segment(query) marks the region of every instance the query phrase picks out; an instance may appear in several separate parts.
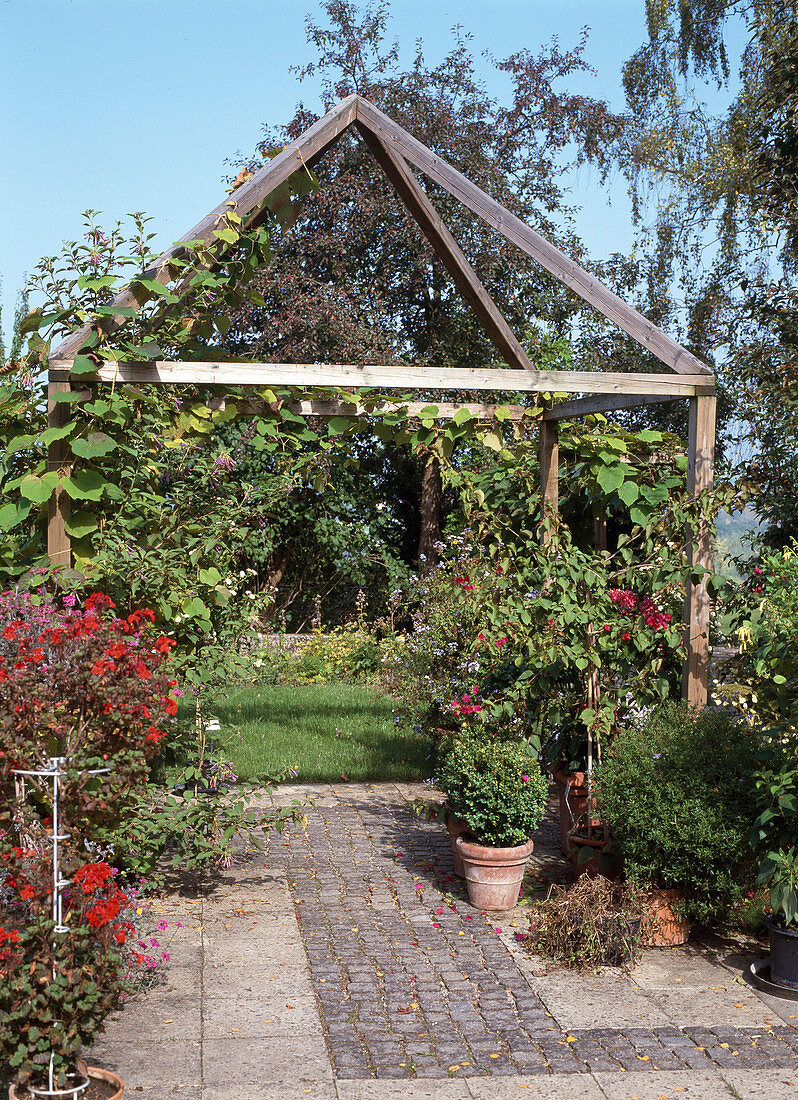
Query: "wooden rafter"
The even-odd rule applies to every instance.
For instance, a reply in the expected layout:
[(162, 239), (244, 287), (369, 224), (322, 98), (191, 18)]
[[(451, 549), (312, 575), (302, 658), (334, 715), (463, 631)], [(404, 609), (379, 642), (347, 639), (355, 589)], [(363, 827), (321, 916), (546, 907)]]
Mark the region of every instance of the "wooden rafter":
[(552, 244), (416, 139), (372, 104), (358, 96), (357, 105), (357, 120), (361, 129), (368, 128), (397, 153), (427, 175), (527, 254), (534, 258), (548, 271), (606, 317), (615, 323), (646, 349), (678, 373), (693, 374), (710, 373), (704, 364), (636, 310), (621, 299)]
[[(426, 390), (502, 391), (583, 393), (588, 392), (611, 394), (633, 393), (688, 397), (715, 392), (710, 375), (676, 376), (664, 374), (516, 370), (500, 368), (434, 367), (406, 365), (320, 364), (299, 364), (205, 361), (153, 361), (142, 363), (105, 363), (95, 372), (80, 375), (80, 383), (103, 381), (164, 384), (235, 385), (282, 385), (307, 387), (353, 386), (360, 388), (412, 388)], [(70, 361), (50, 360), (50, 377), (57, 380), (69, 377)]]
[(463, 297), (483, 324), (495, 347), (510, 365), (529, 370), (534, 369), (520, 343), (450, 232), (433, 204), (402, 157), (398, 155), (369, 128), (358, 123), (357, 128), (375, 159), (383, 170), (411, 215), (416, 221)]
[(611, 396), (594, 394), (589, 396), (565, 401), (547, 408), (544, 413), (544, 420), (553, 421), (575, 418), (598, 413), (603, 413), (677, 400), (677, 396), (672, 394), (651, 394), (634, 396), (630, 394)]

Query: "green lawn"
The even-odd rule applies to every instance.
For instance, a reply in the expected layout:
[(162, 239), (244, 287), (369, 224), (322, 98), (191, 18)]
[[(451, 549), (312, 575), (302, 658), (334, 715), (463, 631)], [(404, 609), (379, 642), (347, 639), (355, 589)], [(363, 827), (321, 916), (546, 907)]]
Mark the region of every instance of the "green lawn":
[(233, 761), (241, 778), (253, 778), (275, 773), (286, 766), (298, 766), (298, 782), (340, 781), (343, 775), (350, 781), (411, 780), (429, 776), (429, 742), (394, 723), (392, 700), (364, 686), (347, 684), (315, 685), (240, 686), (220, 697), (208, 711), (219, 718), (225, 743), (224, 757)]

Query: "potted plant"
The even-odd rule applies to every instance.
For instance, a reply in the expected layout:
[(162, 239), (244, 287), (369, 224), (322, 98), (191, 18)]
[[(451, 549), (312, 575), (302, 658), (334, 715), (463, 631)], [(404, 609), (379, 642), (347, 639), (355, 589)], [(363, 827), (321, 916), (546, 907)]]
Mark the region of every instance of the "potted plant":
[(477, 909), (504, 910), (512, 908), (517, 901), (526, 863), (533, 849), (532, 837), (543, 817), (547, 796), (547, 785), (537, 761), (521, 743), (494, 739), (486, 740), (474, 735), (464, 735), (454, 740), (439, 765), (440, 783), (447, 792), (449, 812), (467, 824), (469, 832), (457, 838), (456, 845), (462, 857), (470, 901)]
[(766, 920), (769, 935), (771, 983), (792, 990), (798, 989), (798, 761), (792, 740), (782, 728), (770, 733), (769, 742), (759, 755), (759, 766), (755, 779), (755, 794), (758, 812), (751, 833), (751, 840), (762, 855), (757, 882), (767, 884), (769, 892), (768, 899), (772, 911)]
[(0, 602), (0, 985), (0, 1065), (12, 1078), (10, 1097), (21, 1100), (58, 1089), (68, 1096), (87, 1077), (106, 1081), (105, 1096), (121, 1096), (122, 1082), (103, 1071), (89, 1071), (80, 1061), (80, 1050), (101, 1032), (106, 1015), (119, 1004), (125, 987), (135, 929), (126, 919), (127, 898), (115, 870), (98, 850), (98, 841), (120, 825), (135, 787), (143, 781), (176, 706), (163, 666), (172, 644), (169, 639), (149, 636), (153, 613), (145, 609), (117, 619), (110, 599), (95, 593), (80, 610), (69, 596), (63, 604), (40, 592), (26, 596), (5, 595)]
[(656, 946), (685, 942), (690, 917), (707, 923), (723, 915), (753, 876), (747, 834), (753, 815), (753, 796), (751, 791), (756, 739), (749, 727), (706, 707), (702, 710), (664, 703), (616, 734), (612, 747), (595, 774), (595, 791), (601, 811), (618, 843), (626, 879), (649, 890), (644, 927), (644, 941)]

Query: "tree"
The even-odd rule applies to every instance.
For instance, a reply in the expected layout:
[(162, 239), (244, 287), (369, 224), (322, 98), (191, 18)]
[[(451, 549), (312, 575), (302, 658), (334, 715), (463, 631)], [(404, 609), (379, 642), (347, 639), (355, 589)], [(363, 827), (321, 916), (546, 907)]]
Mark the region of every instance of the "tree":
[[(798, 56), (794, 7), (782, 0), (646, 0), (649, 38), (626, 64), (623, 75), (628, 107), (626, 128), (617, 148), (618, 161), (629, 182), (635, 216), (640, 227), (641, 289), (645, 295), (644, 311), (656, 321), (682, 333), (685, 344), (698, 355), (717, 365), (730, 431), (756, 453), (756, 467), (738, 469), (736, 474), (757, 488), (753, 507), (773, 527), (776, 539), (795, 531), (798, 478), (795, 458), (798, 424), (789, 388), (794, 382), (795, 324), (787, 280), (798, 260), (796, 101)], [(748, 36), (735, 74), (724, 40), (730, 29)]]
[[(346, 137), (316, 167), (322, 185), (308, 197), (302, 218), (275, 243), (275, 262), (256, 279), (263, 304), (246, 303), (234, 314), (227, 342), (232, 350), (264, 360), (374, 362), (402, 359), (422, 364), (481, 366), (494, 361), (496, 351), (362, 142)], [(468, 35), (455, 27), (453, 47), (438, 65), (429, 65), (418, 43), (410, 66), (402, 67), (397, 43), (387, 40), (388, 4), (383, 0), (359, 8), (352, 0), (324, 0), (325, 25), (307, 17), (307, 36), (318, 58), (296, 71), (301, 79), (320, 76), (324, 110), (354, 91), (369, 99), (514, 212), (582, 261), (584, 252), (572, 229), (563, 185), (569, 167), (588, 159), (600, 162), (619, 124), (603, 103), (557, 90), (557, 82), (589, 67), (583, 59), (584, 37), (572, 51), (562, 50), (556, 40), (536, 54), (524, 49), (503, 60), (488, 60), (510, 80), (510, 94), (503, 102), (489, 95), (477, 73)], [(522, 333), (537, 320), (539, 329), (530, 328), (531, 353), (550, 329), (559, 335), (570, 331), (576, 308), (566, 290), (441, 189), (431, 184), (426, 187), (448, 226), (515, 331)], [(441, 480), (437, 459), (422, 453), (419, 463), (421, 510), (419, 554), (431, 566), (440, 525)], [(316, 120), (317, 115), (301, 103), (288, 125), (268, 128), (259, 155), (295, 138)]]

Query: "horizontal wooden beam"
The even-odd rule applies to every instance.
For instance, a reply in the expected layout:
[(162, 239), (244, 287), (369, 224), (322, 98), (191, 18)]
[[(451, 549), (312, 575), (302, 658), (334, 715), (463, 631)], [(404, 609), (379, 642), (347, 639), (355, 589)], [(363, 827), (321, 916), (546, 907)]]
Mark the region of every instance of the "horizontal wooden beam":
[[(346, 98), (292, 143), (265, 164), (182, 237), (182, 241), (202, 241), (206, 244), (214, 244), (221, 255), (230, 248), (214, 236), (225, 215), (232, 210), (248, 223), (271, 192), (331, 146), (355, 120), (357, 96), (353, 95)], [(171, 262), (188, 254), (186, 248), (179, 242), (160, 254), (139, 277), (153, 279), (164, 286), (177, 274)], [(116, 295), (110, 304), (116, 308), (138, 309), (155, 295), (139, 283), (134, 281)], [(90, 326), (84, 326), (68, 336), (54, 352), (55, 358), (71, 358), (80, 350), (91, 331)], [(104, 322), (105, 331), (114, 331), (126, 322), (123, 315), (115, 315)]]
[(594, 308), (625, 331), (640, 344), (676, 372), (688, 375), (710, 373), (702, 362), (538, 233), (425, 146), (371, 103), (357, 96), (357, 119), (360, 129), (367, 127), (396, 152), (436, 182), (542, 266)]
[(642, 395), (636, 396), (592, 395), (587, 397), (568, 400), (547, 408), (544, 413), (544, 419), (548, 421), (556, 421), (575, 418), (598, 413), (604, 413), (671, 401), (678, 399), (670, 395)]
[[(714, 393), (714, 377), (664, 374), (558, 371), (527, 371), (508, 369), (449, 367), (422, 367), (410, 365), (288, 364), (244, 362), (196, 362), (153, 361), (144, 363), (106, 363), (93, 374), (80, 374), (80, 383), (104, 381), (117, 383), (278, 386), (324, 387), (341, 386), (361, 388), (525, 392), (601, 393), (612, 394), (657, 394), (675, 398)], [(50, 360), (50, 380), (69, 379), (70, 361)]]

